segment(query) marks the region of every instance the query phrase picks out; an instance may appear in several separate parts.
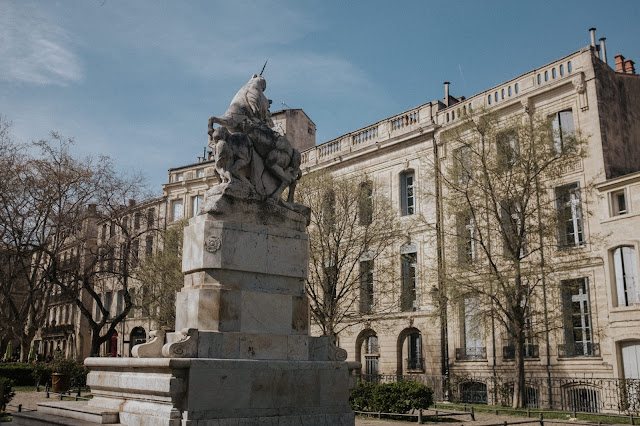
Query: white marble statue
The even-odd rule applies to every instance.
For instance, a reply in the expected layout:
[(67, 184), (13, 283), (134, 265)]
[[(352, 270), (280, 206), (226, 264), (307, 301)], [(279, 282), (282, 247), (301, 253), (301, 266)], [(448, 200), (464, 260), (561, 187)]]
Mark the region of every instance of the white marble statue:
[[(270, 101), (265, 97), (266, 82), (262, 75), (255, 75), (238, 91), (224, 115), (220, 117), (211, 116), (208, 123), (209, 145), (215, 152), (216, 169), (222, 184), (227, 185), (238, 181), (251, 185), (252, 189), (263, 199), (271, 198), (286, 207), (294, 210), (293, 201), (296, 182), (301, 176), (300, 164), (301, 160), (300, 152), (292, 147), (286, 137), (275, 131), (269, 110)], [(287, 202), (281, 201), (282, 193), (289, 187)], [(214, 129), (214, 123), (222, 126)]]

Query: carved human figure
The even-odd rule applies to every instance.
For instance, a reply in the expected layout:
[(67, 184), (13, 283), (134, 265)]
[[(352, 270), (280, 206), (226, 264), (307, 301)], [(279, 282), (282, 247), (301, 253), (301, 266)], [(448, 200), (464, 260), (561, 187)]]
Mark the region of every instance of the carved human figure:
[(240, 172), (250, 164), (253, 153), (253, 146), (251, 141), (247, 135), (242, 133), (235, 133), (231, 134), (226, 127), (218, 127), (211, 136), (210, 147), (214, 150), (215, 156), (215, 171), (219, 176), (222, 183), (229, 183), (234, 177), (247, 183), (251, 183), (245, 175)]
[[(264, 197), (279, 199), (286, 188), (290, 188), (287, 202), (293, 202), (296, 181), (301, 177), (300, 165), (301, 161), (300, 153), (294, 149), (286, 137), (274, 130), (269, 110), (270, 101), (264, 96), (266, 81), (262, 76), (255, 75), (238, 91), (224, 115), (220, 117), (211, 116), (208, 123), (209, 145), (215, 149), (216, 169), (221, 178), (221, 183), (228, 183), (235, 177), (253, 185), (257, 193)], [(237, 172), (251, 162), (251, 171), (249, 181), (241, 173)], [(214, 129), (213, 125), (218, 123), (221, 127)]]

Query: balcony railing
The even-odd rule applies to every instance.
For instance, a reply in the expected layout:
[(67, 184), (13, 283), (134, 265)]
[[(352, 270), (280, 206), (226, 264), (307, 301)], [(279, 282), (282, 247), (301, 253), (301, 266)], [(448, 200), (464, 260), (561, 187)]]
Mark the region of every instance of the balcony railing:
[[(527, 374), (525, 380), (525, 406), (532, 408), (548, 408), (564, 411), (633, 414), (636, 418), (640, 412), (640, 379), (626, 379), (586, 377), (582, 373), (571, 376), (540, 376)], [(361, 375), (359, 379), (377, 383), (389, 383), (403, 380), (422, 383), (432, 388), (434, 401), (469, 402), (476, 402), (495, 405), (512, 406), (514, 377), (508, 374), (492, 375), (451, 372), (448, 376), (436, 376), (424, 374), (386, 375)]]
[(72, 333), (74, 330), (74, 326), (71, 324), (61, 324), (57, 325), (53, 325), (47, 326), (42, 329), (42, 334), (46, 336)]
[(405, 359), (405, 366), (407, 371), (419, 371), (423, 372), (424, 370), (424, 358), (409, 358)]
[(591, 357), (600, 356), (600, 348), (598, 343), (588, 342), (586, 343), (578, 343), (562, 344), (558, 345), (558, 357), (562, 358), (581, 357)]
[[(524, 348), (524, 358), (539, 358), (539, 349), (538, 345), (525, 344)], [(511, 345), (506, 345), (508, 346), (503, 346), (503, 359), (508, 360), (515, 359), (515, 346)]]
[(456, 348), (456, 360), (460, 361), (463, 360), (486, 360), (486, 347), (468, 347), (466, 348)]

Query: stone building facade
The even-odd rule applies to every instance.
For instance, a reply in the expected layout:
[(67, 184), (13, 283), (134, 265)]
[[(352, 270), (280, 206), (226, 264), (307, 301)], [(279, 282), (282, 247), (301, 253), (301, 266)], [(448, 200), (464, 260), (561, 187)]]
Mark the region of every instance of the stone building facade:
[[(587, 194), (573, 207), (575, 224), (583, 232), (561, 274), (554, 277), (557, 289), (566, 283), (581, 283), (581, 289), (572, 297), (574, 317), (583, 336), (579, 344), (566, 342), (566, 330), (560, 326), (541, 333), (526, 355), (525, 368), (529, 377), (571, 377), (577, 373), (598, 378), (640, 378), (640, 313), (638, 275), (640, 225), (636, 211), (639, 197), (640, 113), (639, 103), (640, 77), (634, 73), (633, 62), (616, 55), (617, 69), (611, 69), (605, 61), (604, 44), (594, 44), (470, 97), (454, 97), (449, 94), (449, 83), (445, 83), (445, 98), (427, 103), (339, 137), (303, 152), (303, 169), (306, 173), (324, 169), (341, 176), (359, 178), (364, 175), (390, 197), (406, 227), (408, 240), (389, 249), (397, 259), (398, 269), (393, 292), (373, 296), (395, 305), (394, 312), (372, 313), (339, 335), (340, 346), (348, 351), (349, 359), (362, 362), (364, 374), (433, 376), (464, 375), (508, 376), (513, 370), (512, 348), (499, 327), (486, 322), (475, 324), (465, 317), (465, 308), (450, 304), (444, 328), (440, 320), (437, 278), (426, 273), (438, 260), (433, 224), (441, 220), (441, 226), (450, 226), (456, 212), (443, 210), (443, 219), (437, 219), (434, 199), (422, 195), (435, 188), (434, 164), (451, 164), (455, 146), (448, 146), (443, 137), (444, 133), (461, 125), (467, 112), (484, 110), (505, 117), (525, 113), (554, 118), (554, 122), (587, 136), (587, 157), (568, 165), (556, 184), (582, 187), (596, 181), (599, 194)], [(403, 276), (400, 265), (410, 258), (415, 299), (409, 307), (402, 307)], [(564, 309), (558, 293), (550, 298), (548, 309), (558, 312)], [(453, 264), (455, 260), (445, 255), (443, 262)]]
[[(364, 176), (392, 201), (406, 230), (407, 240), (387, 250), (399, 267), (391, 290), (377, 295), (374, 287), (370, 312), (339, 335), (339, 345), (348, 351), (349, 360), (362, 362), (362, 374), (433, 377), (445, 375), (509, 375), (513, 367), (512, 350), (500, 327), (465, 320), (465, 310), (455, 305), (447, 306), (448, 315), (443, 322), (438, 301), (439, 282), (426, 272), (439, 262), (454, 262), (445, 256), (439, 260), (434, 225), (449, 226), (454, 213), (445, 209), (439, 217), (434, 198), (423, 195), (436, 188), (434, 165), (452, 163), (454, 148), (443, 139), (444, 133), (463, 124), (466, 113), (483, 110), (506, 117), (526, 112), (554, 118), (557, 125), (586, 134), (589, 155), (568, 165), (556, 184), (584, 186), (596, 181), (597, 194), (584, 194), (572, 211), (586, 213), (573, 217), (582, 234), (572, 250), (573, 262), (568, 262), (556, 284), (566, 282), (581, 283), (573, 304), (583, 337), (579, 348), (567, 344), (563, 327), (546, 330), (531, 344), (524, 361), (528, 377), (569, 377), (578, 372), (591, 377), (640, 379), (640, 288), (638, 273), (640, 238), (640, 80), (631, 61), (616, 55), (616, 69), (607, 66), (603, 40), (600, 45), (593, 44), (468, 98), (451, 96), (446, 82), (444, 99), (431, 101), (315, 146), (315, 124), (300, 110), (285, 110), (272, 114), (277, 127), (301, 150), (303, 173), (326, 170), (336, 175), (357, 178)], [(165, 227), (180, 219), (194, 217), (202, 203), (205, 190), (217, 181), (209, 153), (196, 163), (171, 169), (161, 198), (130, 208), (132, 215), (152, 210)], [(104, 352), (128, 357), (133, 344), (144, 340), (154, 325), (139, 308), (123, 322), (113, 343), (105, 346)], [(104, 286), (105, 300), (111, 291), (112, 310), (117, 311), (117, 289)], [(558, 295), (550, 300), (549, 310), (563, 310)], [(411, 287), (412, 303), (401, 303), (406, 286)], [(376, 305), (385, 306), (376, 314)]]

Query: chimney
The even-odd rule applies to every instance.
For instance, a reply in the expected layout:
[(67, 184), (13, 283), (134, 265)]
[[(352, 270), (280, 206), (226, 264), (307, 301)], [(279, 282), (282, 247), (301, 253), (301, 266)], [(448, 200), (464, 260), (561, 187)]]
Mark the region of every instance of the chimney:
[(94, 203), (92, 203), (88, 205), (88, 213), (94, 215), (97, 213), (97, 205)]
[(444, 102), (445, 106), (449, 107), (449, 88), (450, 82), (446, 81), (444, 82), (445, 90), (445, 95)]
[(134, 199), (129, 199), (128, 202), (128, 206), (131, 207), (135, 206), (136, 202)]
[(619, 54), (618, 53), (615, 57), (616, 72), (625, 72), (624, 69), (624, 65), (625, 59), (623, 55)]
[(624, 63), (624, 72), (630, 74), (635, 74), (635, 72), (634, 61), (627, 59)]
[(591, 45), (595, 50), (596, 48), (596, 41), (595, 34), (596, 28), (590, 28), (589, 30), (591, 38)]
[(605, 39), (604, 37), (599, 39), (601, 47), (602, 60), (606, 65), (607, 63), (606, 47), (605, 43), (606, 37)]

